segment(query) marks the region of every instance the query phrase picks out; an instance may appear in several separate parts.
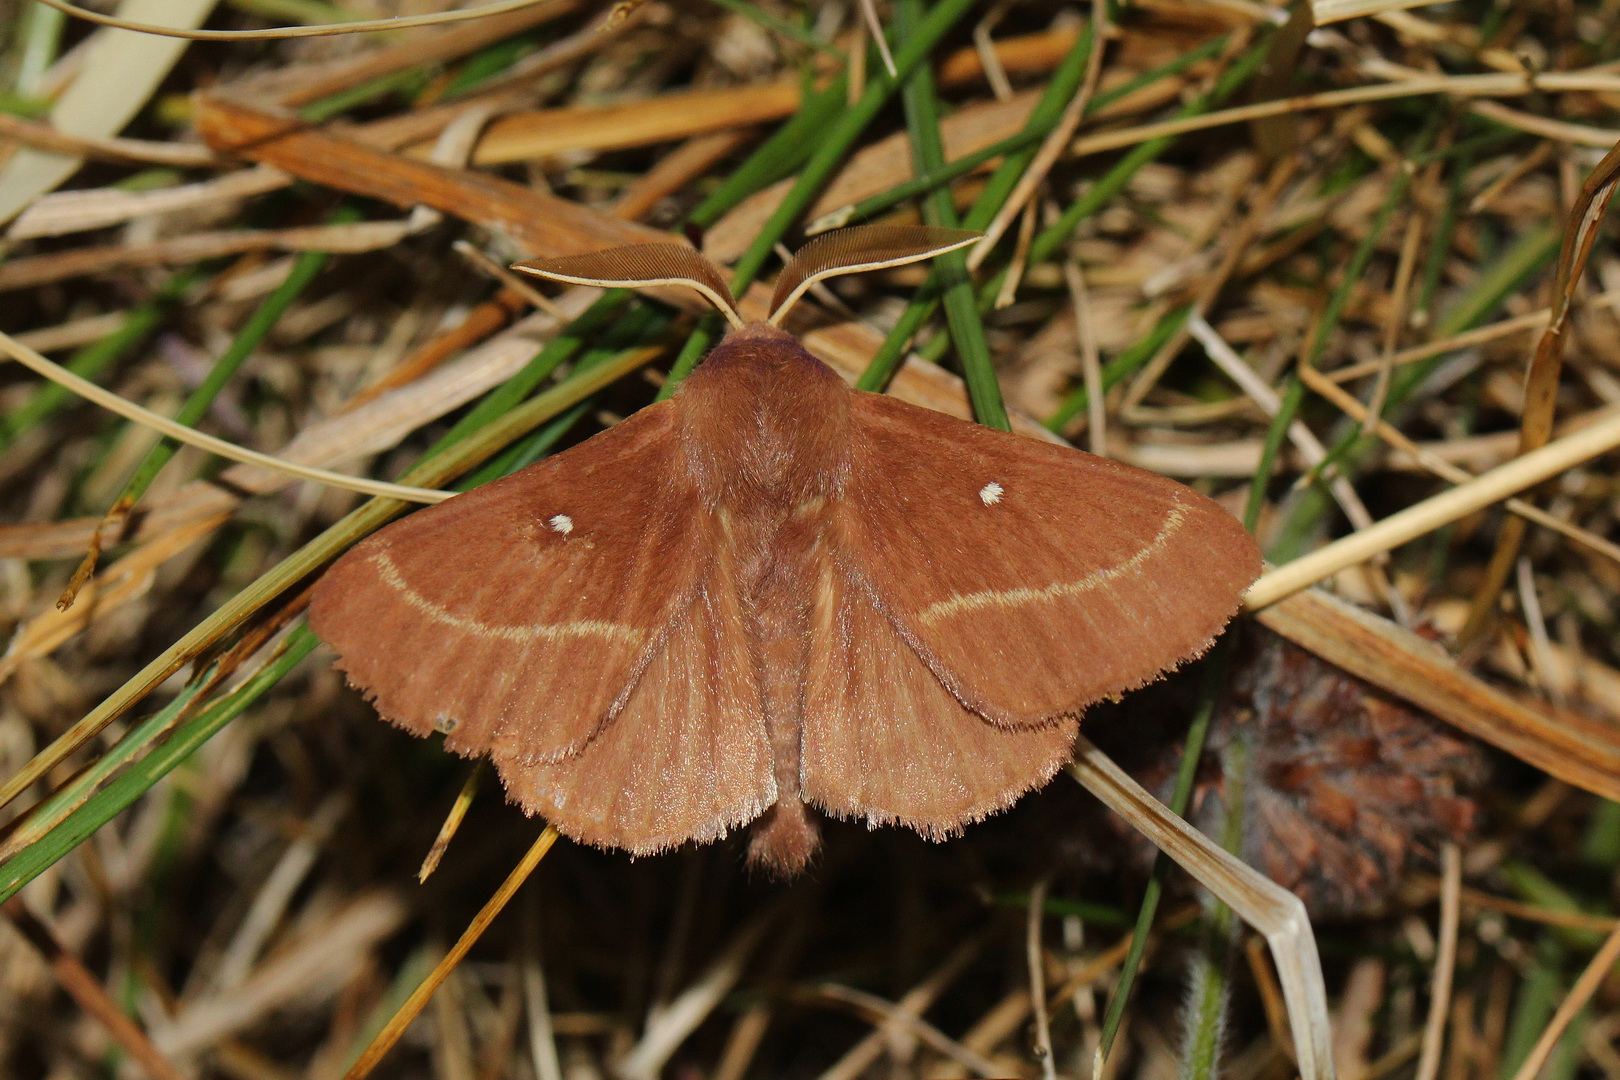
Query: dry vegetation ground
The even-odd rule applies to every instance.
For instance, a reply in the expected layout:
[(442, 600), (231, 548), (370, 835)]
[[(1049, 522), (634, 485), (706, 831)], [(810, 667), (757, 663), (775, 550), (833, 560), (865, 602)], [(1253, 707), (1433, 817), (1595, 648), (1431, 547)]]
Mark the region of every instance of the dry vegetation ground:
[[(1620, 7), (1608, 0), (1470, 0), (1308, 28), (1307, 13), (1243, 0), (1140, 0), (1111, 10), (1094, 53), (1089, 6), (1043, 0), (878, 4), (900, 59), (921, 57), (936, 86), (893, 95), (853, 2), (652, 0), (606, 28), (596, 0), (554, 0), (487, 19), (388, 34), (189, 43), (139, 36), (86, 62), (90, 27), (31, 6), (0, 3), (0, 212), (10, 218), (0, 270), (0, 328), (122, 396), (239, 444), (317, 466), (428, 485), (481, 481), (577, 441), (645, 404), (692, 355), (693, 312), (638, 299), (605, 314), (591, 290), (553, 291), (542, 311), (498, 267), (687, 229), (716, 260), (764, 269), (819, 220), (908, 220), (955, 211), (984, 228), (1023, 175), (1039, 181), (973, 276), (980, 301), (938, 316), (920, 269), (841, 280), (804, 317), (812, 347), (852, 378), (961, 414), (993, 415), (991, 360), (1015, 426), (1048, 431), (1198, 486), (1250, 519), (1278, 565), (1620, 411), (1620, 264), (1607, 240), (1559, 255), (1570, 213), (1608, 198), (1581, 188), (1620, 134)], [(340, 1077), (509, 873), (539, 831), (462, 762), (387, 727), (339, 679), (299, 618), (310, 575), (397, 508), (186, 450), (160, 460), (157, 437), (7, 364), (0, 382), (0, 783), (0, 897), (0, 1077)], [(1311, 592), (1267, 599), (1216, 660), (1086, 726), (1168, 799), (1190, 720), (1215, 714), (1188, 816), (1311, 903), (1327, 972), (1340, 1077), (1515, 1078), (1544, 1034), (1564, 1032), (1537, 1075), (1620, 1079), (1620, 981), (1613, 972), (1620, 861), (1620, 487), (1595, 448), (1517, 506), (1433, 517), (1382, 558), (1313, 575), (1372, 620)], [(641, 860), (559, 843), (375, 1073), (448, 1079), (1089, 1076), (1148, 880), (1149, 853), (1063, 777), (949, 844), (833, 823), (816, 872), (791, 886), (749, 876), (738, 839)], [(1105, 1072), (1109, 1077), (1290, 1077), (1289, 1041), (1264, 950), (1173, 872)], [(231, 29), (430, 13), (438, 0), (172, 0), (123, 10)], [(956, 172), (920, 192), (912, 139), (937, 132)], [(472, 806), (425, 886), (414, 873), (467, 784)], [(99, 566), (66, 613), (55, 607), (110, 508)]]

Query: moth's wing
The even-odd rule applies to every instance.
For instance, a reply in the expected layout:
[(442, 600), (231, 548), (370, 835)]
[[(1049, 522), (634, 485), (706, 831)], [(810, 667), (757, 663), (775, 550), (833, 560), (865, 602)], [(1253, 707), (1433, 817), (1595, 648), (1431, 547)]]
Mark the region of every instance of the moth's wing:
[(1258, 548), (1236, 519), (1212, 500), (1164, 477), (1076, 450), (988, 429), (879, 395), (855, 394), (847, 488), (836, 510), (849, 533), (848, 556), (868, 580), (884, 613), (959, 701), (999, 725), (1033, 725), (1138, 686), (1204, 651), (1240, 605), (1242, 594), (1262, 568)]
[(804, 691), (800, 778), (805, 798), (835, 816), (864, 818), (872, 824), (900, 823), (937, 839), (1004, 807), (1026, 791), (1045, 782), (1070, 755), (1077, 720), (1061, 716), (1044, 725), (1018, 728), (994, 725), (964, 706), (940, 681), (881, 610), (872, 592), (839, 556), (848, 545), (830, 536), (818, 558)]
[(494, 757), (511, 797), (529, 811), (540, 814), (563, 833), (580, 841), (623, 848), (645, 855), (691, 840), (712, 840), (759, 815), (777, 799), (772, 760), (729, 547), (717, 545), (700, 584), (653, 655), (619, 714), (574, 754), (551, 763), (527, 764), (509, 748), (497, 747)]
[(445, 730), (447, 747), (466, 756), (485, 753), (498, 743), (528, 762), (554, 760), (576, 752), (623, 704), (680, 613), (690, 607), (706, 557), (697, 520), (697, 495), (681, 464), (672, 405), (655, 405), (569, 451), (403, 519), (356, 546), (327, 572), (316, 588), (310, 611), (313, 628), (340, 653), (338, 665), (387, 719), (419, 736)]

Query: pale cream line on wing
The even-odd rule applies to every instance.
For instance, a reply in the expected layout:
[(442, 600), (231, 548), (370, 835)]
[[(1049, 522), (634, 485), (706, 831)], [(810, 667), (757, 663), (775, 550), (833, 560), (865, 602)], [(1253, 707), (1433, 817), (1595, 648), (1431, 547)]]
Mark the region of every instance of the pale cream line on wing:
[(577, 637), (598, 637), (608, 640), (621, 639), (634, 644), (645, 635), (641, 629), (599, 620), (587, 620), (555, 625), (539, 624), (499, 626), (454, 614), (415, 591), (407, 582), (390, 555), (386, 551), (375, 554), (372, 558), (386, 584), (396, 590), (409, 605), (425, 613), (435, 620), (481, 637), (514, 641), (530, 641), (538, 639), (562, 640)]
[(1060, 582), (1038, 588), (1022, 588), (983, 591), (956, 595), (928, 606), (915, 616), (919, 623), (927, 625), (946, 617), (994, 606), (1015, 606), (1082, 595), (1137, 569), (1161, 551), (1184, 522), (1186, 515), (1183, 507), (1178, 501), (1172, 508), (1157, 535), (1129, 559), (1115, 566), (1097, 570), (1075, 582)]

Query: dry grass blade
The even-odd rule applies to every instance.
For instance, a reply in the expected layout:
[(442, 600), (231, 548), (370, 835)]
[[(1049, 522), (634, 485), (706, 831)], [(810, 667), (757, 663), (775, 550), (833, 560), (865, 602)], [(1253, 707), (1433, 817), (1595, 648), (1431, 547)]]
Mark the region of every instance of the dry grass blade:
[(1332, 575), (1544, 481), (1569, 468), (1620, 447), (1620, 415), (1612, 416), (1531, 452), (1474, 479), (1399, 512), (1276, 569), (1269, 570), (1250, 589), (1244, 602), (1250, 610), (1259, 610)]
[(1437, 3), (1441, 0), (1312, 0), (1311, 9), (1314, 23), (1319, 26), (1359, 17), (1373, 16)]
[(19, 898), (13, 898), (0, 907), (16, 929), (48, 962), (61, 985), (88, 1014), (104, 1026), (120, 1047), (150, 1080), (181, 1080), (183, 1074), (109, 996), (95, 976), (61, 943), (56, 934), (30, 912)]
[(145, 215), (188, 211), (249, 198), (286, 187), (293, 179), (274, 168), (262, 167), (234, 171), (216, 179), (142, 192), (100, 188), (58, 192), (36, 200), (12, 222), (6, 234), (8, 240), (17, 240), (61, 235), (109, 226)]
[(742, 976), (746, 965), (765, 935), (780, 919), (783, 910), (778, 906), (765, 911), (739, 930), (715, 959), (686, 989), (666, 1004), (652, 1010), (641, 1038), (615, 1066), (615, 1073), (624, 1080), (656, 1080), (675, 1051), (711, 1013)]
[(0, 135), (36, 149), (93, 160), (132, 164), (153, 164), (186, 168), (217, 167), (225, 162), (206, 148), (193, 145), (114, 137), (102, 137), (64, 132), (49, 125), (10, 115), (0, 114)]
[(1484, 740), (1557, 777), (1606, 798), (1620, 798), (1620, 737), (1606, 725), (1578, 726), (1501, 692), (1460, 667), (1440, 647), (1325, 592), (1309, 589), (1261, 609), (1256, 616), (1265, 625), (1345, 671), (1409, 701), (1462, 730)]
[(433, 26), (474, 19), (483, 19), (559, 0), (498, 0), (474, 9), (433, 14), (329, 24), (256, 30), (222, 31), (191, 30), (134, 19), (115, 18), (59, 0), (38, 1), (71, 16), (104, 26), (162, 38), (217, 41), (319, 37)]
[[(1549, 322), (1538, 342), (1525, 377), (1519, 449), (1522, 456), (1543, 447), (1552, 438), (1570, 308), (1614, 191), (1620, 184), (1620, 145), (1616, 145), (1590, 173), (1570, 214), (1562, 239)], [(1482, 584), (1476, 592), (1472, 611), (1460, 637), (1465, 648), (1479, 640), (1487, 629), (1495, 611), (1498, 597), (1517, 559), (1525, 532), (1525, 522), (1519, 517), (1505, 519)]]
[(155, 430), (169, 437), (233, 461), (271, 469), (302, 479), (315, 481), (373, 496), (430, 504), (449, 498), (451, 493), (377, 481), (297, 464), (241, 447), (182, 425), (144, 409), (77, 376), (21, 344), (7, 334), (0, 332), (0, 349), (13, 359), (107, 410)]
[[(182, 41), (152, 37), (103, 34), (92, 40), (77, 76), (53, 103), (48, 116), (51, 126), (69, 136), (104, 137), (121, 131), (144, 105), (177, 62), (185, 45)], [(25, 148), (12, 155), (0, 168), (0, 224), (8, 221), (40, 194), (53, 190), (76, 172), (84, 160), (76, 155)], [(124, 0), (119, 10), (139, 18), (160, 21), (170, 28), (195, 27), (203, 22), (215, 6), (215, 0)]]
[(435, 966), (430, 974), (411, 994), (373, 1039), (345, 1074), (345, 1080), (361, 1080), (369, 1075), (417, 1017), (443, 981), (453, 971), (538, 865), (557, 840), (557, 832), (548, 826), (483, 907), (451, 949)]
[(1620, 927), (1617, 927), (1604, 942), (1542, 1033), (1531, 1053), (1515, 1073), (1512, 1080), (1534, 1080), (1578, 1013), (1587, 1005), (1620, 960)]
[(1312, 929), (1300, 899), (1243, 863), (1164, 807), (1084, 737), (1077, 737), (1075, 758), (1067, 768), (1079, 783), (1122, 817), (1268, 939), (1294, 1027), (1294, 1050), (1302, 1080), (1330, 1080), (1334, 1075), (1330, 1021), (1325, 987)]
[(480, 139), (472, 159), (475, 165), (495, 165), (539, 159), (566, 151), (622, 149), (751, 126), (791, 114), (801, 102), (801, 86), (797, 79), (769, 85), (680, 92), (653, 99), (596, 106), (579, 106), (506, 116), (491, 124)]
[(409, 222), (376, 221), (279, 229), (236, 229), (196, 233), (140, 244), (81, 247), (12, 260), (0, 266), (0, 291), (10, 291), (123, 268), (159, 265), (181, 265), (223, 257), (261, 251), (360, 253), (393, 247), (412, 232)]
[(1455, 970), (1460, 917), (1460, 901), (1462, 866), (1462, 855), (1456, 843), (1447, 843), (1442, 850), (1441, 920), (1438, 938), (1439, 944), (1431, 986), (1429, 1012), (1425, 1025), (1422, 1050), (1415, 1080), (1435, 1080), (1439, 1073), (1444, 1047), (1444, 1032), (1448, 1022)]

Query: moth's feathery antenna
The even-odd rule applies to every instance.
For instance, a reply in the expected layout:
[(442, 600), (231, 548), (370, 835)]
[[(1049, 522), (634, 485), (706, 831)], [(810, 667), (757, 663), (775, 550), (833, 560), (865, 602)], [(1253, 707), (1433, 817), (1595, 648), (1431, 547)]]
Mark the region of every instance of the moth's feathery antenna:
[(786, 314), (811, 286), (833, 276), (896, 267), (923, 260), (972, 244), (983, 235), (975, 231), (919, 226), (858, 226), (817, 235), (798, 251), (779, 276), (768, 321), (778, 326)]
[(530, 260), (513, 264), (512, 269), (550, 280), (609, 288), (677, 285), (689, 287), (701, 293), (738, 329), (744, 326), (735, 301), (719, 270), (700, 253), (688, 245), (676, 243), (658, 243), (623, 246), (567, 257)]

